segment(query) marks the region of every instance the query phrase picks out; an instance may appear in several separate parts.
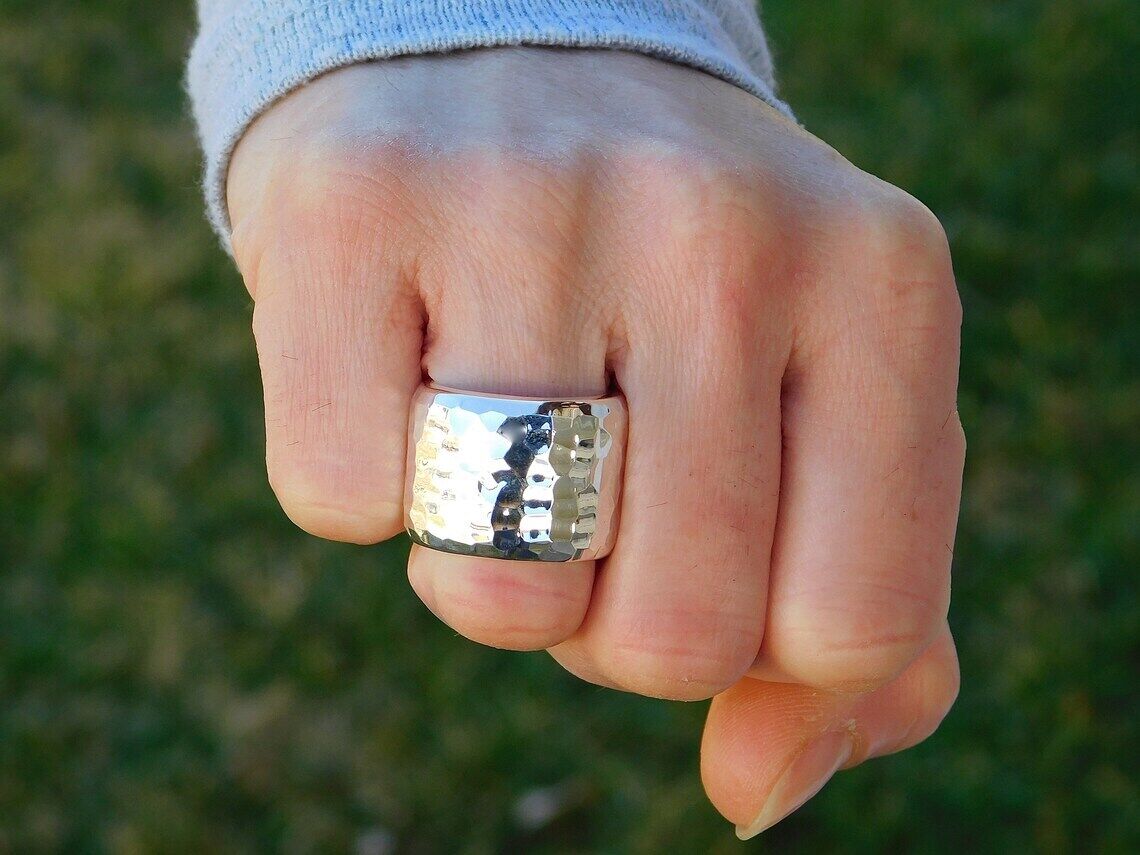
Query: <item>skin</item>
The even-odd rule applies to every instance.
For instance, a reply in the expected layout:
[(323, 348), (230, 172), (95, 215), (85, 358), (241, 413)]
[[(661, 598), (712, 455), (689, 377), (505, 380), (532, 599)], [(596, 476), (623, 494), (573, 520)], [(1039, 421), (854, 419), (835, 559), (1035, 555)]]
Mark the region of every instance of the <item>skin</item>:
[(268, 477), (288, 517), (317, 537), (374, 543), (401, 532), (407, 405), (422, 376), (466, 390), (567, 397), (601, 395), (612, 382), (627, 395), (630, 422), (620, 538), (607, 560), (545, 568), (413, 550), (407, 570), (412, 587), (438, 617), (475, 642), (511, 649), (545, 649), (570, 672), (598, 684), (663, 698), (712, 700), (702, 745), (702, 777), (713, 804), (748, 837), (795, 809), (839, 768), (916, 744), (935, 729), (958, 693), (957, 661), (945, 617), (965, 443), (955, 407), (960, 311), (946, 240), (934, 216), (911, 196), (861, 171), (756, 98), (702, 72), (621, 51), (519, 48), (406, 58), (339, 69), (297, 90), (262, 114), (237, 146), (227, 185), (235, 255), (255, 304), (253, 325), (265, 387)]

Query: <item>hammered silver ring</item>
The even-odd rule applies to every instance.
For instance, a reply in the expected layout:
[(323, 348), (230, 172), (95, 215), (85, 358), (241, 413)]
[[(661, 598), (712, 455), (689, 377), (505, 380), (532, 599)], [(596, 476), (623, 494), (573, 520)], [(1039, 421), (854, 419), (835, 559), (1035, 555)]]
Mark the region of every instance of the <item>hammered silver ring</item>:
[(619, 394), (595, 399), (553, 400), (467, 392), (423, 384), (414, 397), (411, 410), (405, 502), (405, 526), (412, 539), (423, 546), (455, 554), (514, 560), (561, 562), (602, 558), (611, 550), (617, 534), (623, 452), (627, 422), (626, 405)]

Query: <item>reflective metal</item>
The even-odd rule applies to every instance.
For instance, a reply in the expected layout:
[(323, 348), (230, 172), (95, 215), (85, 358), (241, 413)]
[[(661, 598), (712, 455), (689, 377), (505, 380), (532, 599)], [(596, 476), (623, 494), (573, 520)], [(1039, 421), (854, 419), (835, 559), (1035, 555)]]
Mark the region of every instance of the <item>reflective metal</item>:
[(470, 393), (423, 385), (412, 402), (404, 519), (410, 537), (420, 544), (446, 552), (507, 559), (559, 562), (600, 558), (611, 550), (616, 533), (623, 451), (627, 420), (624, 401), (617, 396), (589, 400), (561, 401)]

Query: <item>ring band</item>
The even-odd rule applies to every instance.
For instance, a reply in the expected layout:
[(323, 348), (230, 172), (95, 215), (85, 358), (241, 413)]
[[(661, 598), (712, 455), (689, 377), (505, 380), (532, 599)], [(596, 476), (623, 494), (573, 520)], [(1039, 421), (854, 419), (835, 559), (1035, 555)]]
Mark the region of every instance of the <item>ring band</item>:
[(560, 562), (601, 558), (610, 551), (616, 536), (622, 460), (627, 421), (625, 403), (620, 396), (578, 400), (554, 400), (471, 393), (424, 384), (412, 400), (405, 503), (405, 525), (414, 542), (449, 553), (506, 559)]

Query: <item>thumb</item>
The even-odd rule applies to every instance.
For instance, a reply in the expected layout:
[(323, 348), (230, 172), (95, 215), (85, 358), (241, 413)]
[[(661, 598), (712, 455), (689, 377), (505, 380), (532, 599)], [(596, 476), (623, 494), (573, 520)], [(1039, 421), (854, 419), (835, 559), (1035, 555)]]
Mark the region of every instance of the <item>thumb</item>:
[(947, 627), (936, 642), (893, 681), (866, 695), (832, 693), (796, 684), (767, 682), (746, 678), (713, 699), (706, 724), (701, 751), (702, 778), (711, 801), (726, 818), (737, 824), (737, 833), (743, 840), (753, 837), (794, 811), (817, 793), (838, 770), (852, 767), (869, 758), (898, 751), (919, 743), (935, 730), (957, 696), (959, 673), (953, 642)]

